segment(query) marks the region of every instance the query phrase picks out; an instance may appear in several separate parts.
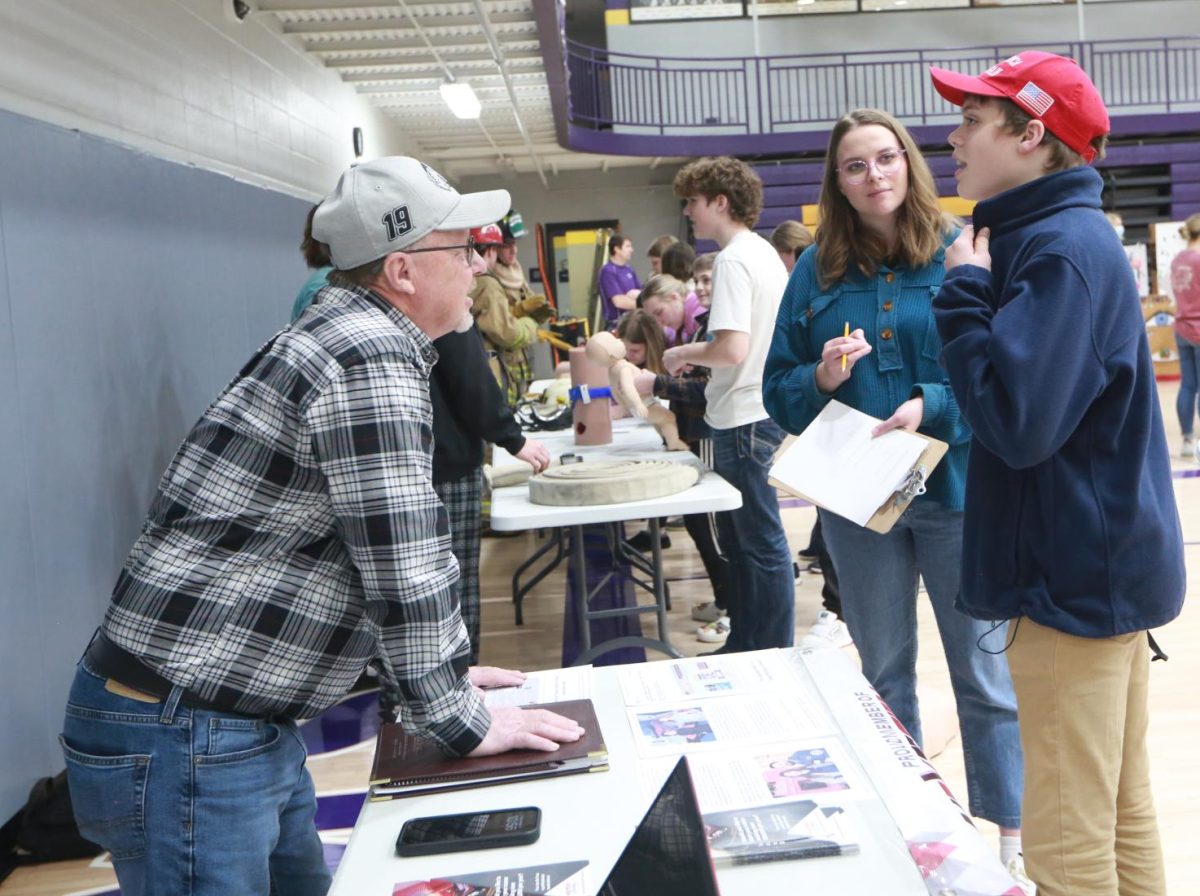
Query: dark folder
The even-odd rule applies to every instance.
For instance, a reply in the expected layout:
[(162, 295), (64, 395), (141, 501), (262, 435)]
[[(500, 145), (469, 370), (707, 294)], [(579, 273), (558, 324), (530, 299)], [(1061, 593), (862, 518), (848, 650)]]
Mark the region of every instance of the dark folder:
[(532, 706), (528, 709), (546, 709), (574, 720), (582, 726), (585, 733), (579, 741), (562, 744), (557, 751), (516, 750), (492, 756), (457, 758), (447, 757), (433, 742), (405, 733), (398, 723), (384, 724), (379, 733), (371, 777), (371, 800), (380, 800), (521, 781), (553, 776), (608, 770), (608, 755), (592, 701), (583, 699)]

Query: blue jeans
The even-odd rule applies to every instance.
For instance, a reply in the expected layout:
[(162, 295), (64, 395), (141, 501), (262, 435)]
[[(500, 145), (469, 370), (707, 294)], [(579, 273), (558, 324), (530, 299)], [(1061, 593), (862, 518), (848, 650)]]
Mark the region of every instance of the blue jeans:
[(227, 896), (231, 894), (323, 896), (331, 883), (314, 823), (317, 797), (305, 763), (305, 751), (294, 722), (191, 709), (177, 704), (183, 690), (176, 688), (166, 700), (151, 703), (109, 692), (104, 680), (80, 662), (69, 696), (61, 741), (66, 761), (72, 802), (81, 833), (111, 852), (123, 896)]
[(1197, 405), (1197, 392), (1200, 385), (1200, 346), (1190, 342), (1177, 335), (1176, 340), (1178, 350), (1181, 382), (1176, 402), (1176, 409), (1181, 431), (1184, 436), (1190, 436), (1193, 431), (1193, 423)]
[(780, 517), (776, 490), (766, 481), (774, 454), (785, 435), (774, 421), (767, 419), (750, 424), (713, 432), (714, 470), (741, 492), (742, 506), (738, 509), (717, 514), (718, 544), (729, 562), (731, 585), (727, 600), (731, 632), (724, 648), (728, 652), (792, 646), (794, 633), (794, 585), (791, 556)]
[(1004, 827), (1020, 827), (1023, 768), (1015, 697), (1005, 655), (1006, 629), (965, 615), (953, 607), (961, 584), (962, 513), (924, 502), (912, 504), (888, 534), (880, 535), (824, 510), (819, 511), (826, 544), (839, 575), (844, 618), (860, 654), (863, 673), (918, 743), (922, 741), (916, 686), (918, 574), (923, 578), (944, 648), (959, 717), (970, 812)]

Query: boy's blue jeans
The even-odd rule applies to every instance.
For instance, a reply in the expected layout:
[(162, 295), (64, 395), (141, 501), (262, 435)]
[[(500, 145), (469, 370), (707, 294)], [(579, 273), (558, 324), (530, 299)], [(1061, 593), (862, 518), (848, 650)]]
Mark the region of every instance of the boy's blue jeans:
[(875, 533), (830, 512), (819, 510), (825, 541), (840, 580), (843, 614), (861, 658), (863, 673), (916, 741), (922, 743), (916, 688), (918, 577), (923, 579), (941, 638), (957, 706), (971, 814), (1005, 827), (1020, 828), (1023, 775), (1023, 764), (1015, 696), (1005, 655), (1006, 629), (970, 617), (954, 608), (961, 584), (962, 514), (928, 502), (913, 502), (888, 534)]
[(314, 823), (316, 804), (314, 786), (305, 765), (305, 749), (292, 720), (256, 718), (179, 706), (182, 689), (176, 688), (167, 699), (151, 703), (109, 691), (104, 680), (81, 662), (70, 692), (61, 739), (75, 814), (82, 834), (111, 852), (123, 896), (227, 896), (231, 894), (323, 896), (331, 883)]
[(794, 584), (791, 555), (780, 517), (776, 489), (766, 481), (773, 456), (785, 436), (781, 428), (770, 418), (734, 428), (713, 431), (714, 470), (741, 492), (742, 506), (735, 510), (716, 514), (719, 548), (729, 561), (732, 587), (727, 599), (731, 631), (724, 649), (729, 652), (791, 646), (794, 638)]

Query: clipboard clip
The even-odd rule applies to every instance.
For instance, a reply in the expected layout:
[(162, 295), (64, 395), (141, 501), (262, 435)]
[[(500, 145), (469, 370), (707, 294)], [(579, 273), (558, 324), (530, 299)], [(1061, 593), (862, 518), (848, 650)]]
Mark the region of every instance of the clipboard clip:
[(925, 478), (928, 470), (924, 464), (919, 464), (911, 469), (906, 477), (898, 487), (895, 494), (894, 503), (897, 508), (902, 508), (912, 501), (915, 497), (926, 493)]

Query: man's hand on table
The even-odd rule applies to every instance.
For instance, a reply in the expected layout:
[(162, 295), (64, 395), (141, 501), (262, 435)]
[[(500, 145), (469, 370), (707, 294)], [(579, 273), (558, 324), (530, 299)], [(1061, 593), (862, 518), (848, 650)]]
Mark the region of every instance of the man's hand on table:
[(515, 749), (532, 749), (550, 752), (558, 749), (560, 743), (576, 742), (585, 732), (575, 721), (547, 710), (515, 707), (496, 707), (490, 709), (491, 725), (482, 743), (467, 755), (475, 757), (493, 755)]
[(471, 684), (477, 689), (508, 687), (519, 686), (525, 682), (526, 676), (523, 672), (491, 666), (473, 666), (468, 668), (468, 677)]

